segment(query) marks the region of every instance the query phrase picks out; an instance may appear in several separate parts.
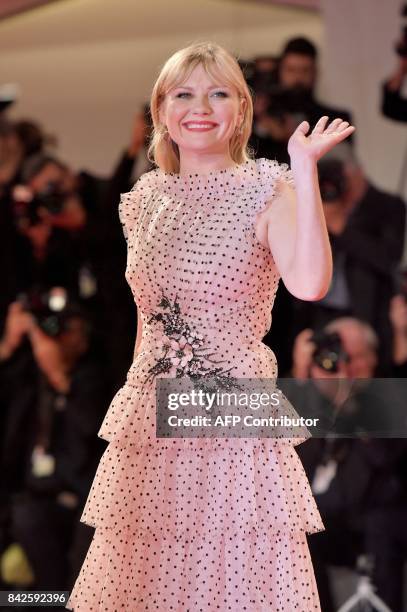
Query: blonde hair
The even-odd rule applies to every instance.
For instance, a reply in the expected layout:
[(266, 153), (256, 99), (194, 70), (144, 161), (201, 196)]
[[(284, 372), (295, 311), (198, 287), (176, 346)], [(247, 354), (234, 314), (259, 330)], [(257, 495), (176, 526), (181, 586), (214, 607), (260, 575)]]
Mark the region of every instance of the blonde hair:
[(153, 126), (152, 134), (148, 151), (148, 159), (165, 172), (179, 172), (180, 166), (180, 161), (178, 145), (173, 141), (165, 127), (160, 122), (159, 111), (167, 93), (170, 89), (186, 80), (196, 66), (202, 65), (208, 75), (236, 88), (239, 97), (245, 99), (244, 118), (239, 130), (233, 134), (229, 144), (231, 157), (238, 165), (251, 159), (251, 151), (247, 145), (252, 130), (253, 108), (252, 97), (250, 91), (238, 62), (231, 54), (218, 44), (207, 42), (193, 44), (174, 53), (164, 64), (153, 88), (150, 105), (150, 109)]

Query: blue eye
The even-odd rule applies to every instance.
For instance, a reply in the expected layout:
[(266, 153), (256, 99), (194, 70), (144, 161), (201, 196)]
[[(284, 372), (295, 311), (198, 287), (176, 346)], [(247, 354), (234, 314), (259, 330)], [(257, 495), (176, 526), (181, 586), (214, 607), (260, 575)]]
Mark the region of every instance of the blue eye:
[[(218, 96), (219, 94), (220, 96), (221, 97), (228, 97), (228, 95), (226, 92), (222, 91), (215, 91), (212, 95)], [(177, 94), (176, 93), (176, 98), (181, 98), (185, 96), (189, 96), (191, 95), (190, 92), (181, 92)]]

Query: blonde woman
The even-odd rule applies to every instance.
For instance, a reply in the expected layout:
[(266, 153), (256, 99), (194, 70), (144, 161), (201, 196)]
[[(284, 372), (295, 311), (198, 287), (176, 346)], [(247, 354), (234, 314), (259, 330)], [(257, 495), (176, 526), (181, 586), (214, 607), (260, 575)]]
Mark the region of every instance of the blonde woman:
[[(355, 130), (339, 118), (328, 124), (323, 116), (311, 132), (306, 121), (298, 126), (288, 145), (292, 168), (265, 159), (253, 160), (246, 149), (252, 126), (252, 99), (238, 63), (224, 48), (212, 43), (197, 43), (175, 53), (164, 65), (152, 90), (151, 107), (154, 130), (150, 153), (158, 167), (142, 176), (129, 193), (121, 194), (120, 213), (128, 248), (127, 278), (138, 306), (139, 318), (135, 357), (126, 381), (113, 400), (98, 435), (109, 442), (98, 469), (81, 520), (97, 529), (67, 606), (68, 610), (101, 611), (232, 611), (309, 612), (321, 609), (305, 535), (324, 530), (310, 487), (294, 447), (311, 435), (305, 427), (301, 436), (279, 435), (275, 437), (182, 437), (165, 439), (156, 435), (156, 380), (163, 376), (204, 382), (211, 375), (222, 389), (242, 378), (276, 379), (277, 371), (275, 354), (261, 342), (270, 326), (273, 303), (280, 276), (292, 294), (304, 300), (319, 300), (328, 290), (332, 272), (332, 259), (317, 180), (316, 160)], [(286, 401), (286, 414), (297, 414)]]

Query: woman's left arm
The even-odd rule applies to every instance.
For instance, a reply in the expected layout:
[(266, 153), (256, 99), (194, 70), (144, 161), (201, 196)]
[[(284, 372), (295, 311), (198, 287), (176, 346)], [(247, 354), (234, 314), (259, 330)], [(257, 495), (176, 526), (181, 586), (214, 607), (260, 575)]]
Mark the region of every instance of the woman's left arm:
[(325, 129), (329, 117), (322, 117), (317, 123), (310, 135), (306, 136), (310, 126), (306, 121), (300, 124), (291, 137), (288, 146), (291, 162), (291, 169), (295, 184), (295, 190), (282, 180), (272, 205), (268, 208), (267, 229), (268, 244), (280, 274), (289, 292), (300, 299), (311, 301), (321, 299), (328, 291), (332, 276), (332, 255), (319, 187), (317, 165), (317, 161), (332, 148), (351, 134), (356, 129), (340, 119), (336, 119)]

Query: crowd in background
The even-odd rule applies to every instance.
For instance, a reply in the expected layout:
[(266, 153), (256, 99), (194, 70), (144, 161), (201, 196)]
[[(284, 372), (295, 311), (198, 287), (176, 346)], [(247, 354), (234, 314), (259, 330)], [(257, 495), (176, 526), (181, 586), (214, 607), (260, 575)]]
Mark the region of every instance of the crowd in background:
[[(148, 106), (135, 119), (130, 143), (120, 155), (111, 176), (102, 178), (85, 171), (76, 172), (53, 153), (44, 130), (33, 120), (10, 121), (4, 108), (0, 115), (0, 257), (2, 273), (0, 300), (0, 588), (70, 590), (83, 561), (94, 530), (78, 521), (106, 442), (96, 436), (112, 397), (120, 387), (133, 360), (137, 315), (134, 299), (125, 279), (126, 245), (118, 215), (119, 194), (129, 191), (139, 175), (153, 167), (146, 155), (150, 130)], [(337, 565), (354, 568), (362, 553), (373, 561), (371, 575), (378, 593), (394, 612), (402, 612), (403, 571), (407, 548), (407, 437), (402, 412), (394, 416), (391, 439), (376, 434), (388, 430), (388, 395), (375, 394), (374, 418), (370, 409), (374, 385), (366, 385), (350, 396), (339, 396), (319, 381), (399, 379), (401, 387), (407, 372), (407, 284), (401, 265), (405, 232), (405, 204), (400, 197), (383, 191), (365, 171), (355, 155), (357, 132), (318, 165), (324, 212), (332, 246), (334, 267), (332, 284), (324, 299), (308, 303), (292, 296), (281, 281), (273, 311), (273, 325), (264, 340), (277, 354), (280, 378), (292, 377), (297, 384), (292, 402), (300, 414), (311, 408), (324, 417), (325, 432), (363, 432), (364, 436), (323, 435), (296, 447), (312, 486), (327, 531), (309, 537), (323, 612), (336, 610), (328, 567)], [(279, 57), (263, 56), (241, 64), (254, 95), (254, 123), (250, 146), (255, 157), (264, 157), (288, 163), (287, 142), (297, 125), (306, 118), (312, 127), (323, 114), (355, 123), (349, 111), (331, 107), (317, 99), (317, 49), (308, 39), (290, 39)], [(407, 121), (406, 103), (400, 93), (407, 71), (406, 57), (400, 54), (397, 72), (382, 84), (382, 111), (390, 120)]]

